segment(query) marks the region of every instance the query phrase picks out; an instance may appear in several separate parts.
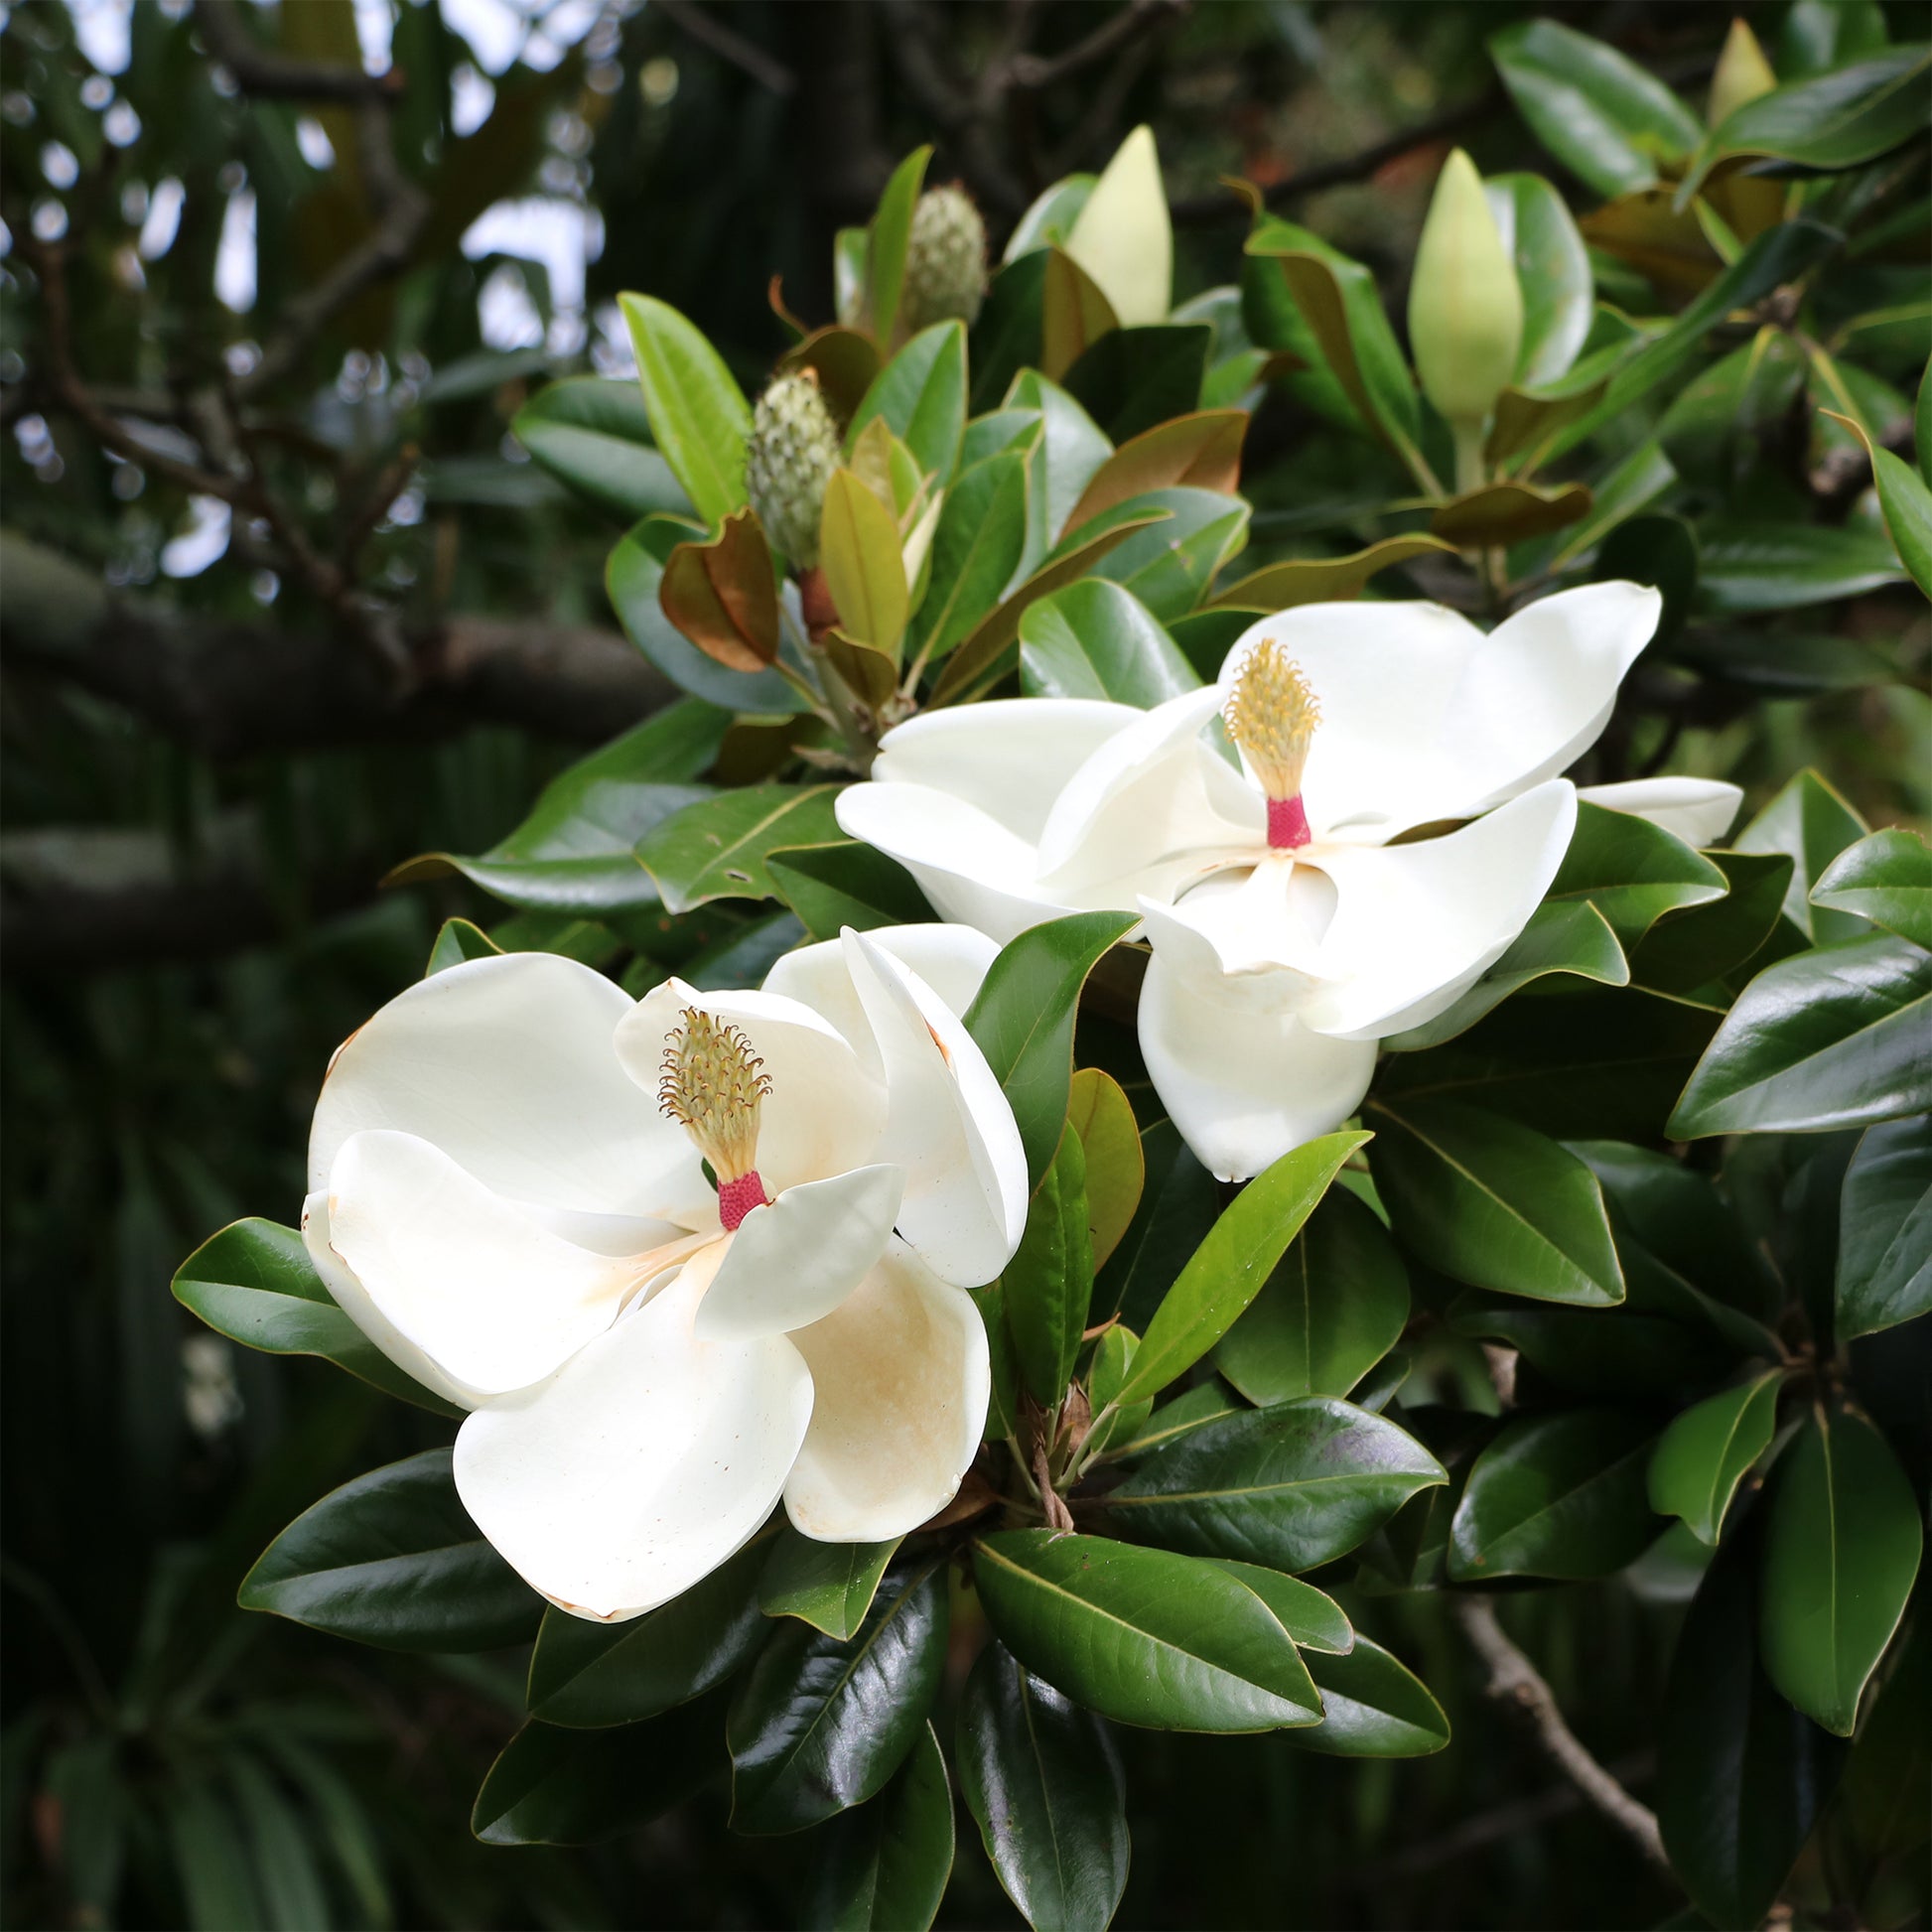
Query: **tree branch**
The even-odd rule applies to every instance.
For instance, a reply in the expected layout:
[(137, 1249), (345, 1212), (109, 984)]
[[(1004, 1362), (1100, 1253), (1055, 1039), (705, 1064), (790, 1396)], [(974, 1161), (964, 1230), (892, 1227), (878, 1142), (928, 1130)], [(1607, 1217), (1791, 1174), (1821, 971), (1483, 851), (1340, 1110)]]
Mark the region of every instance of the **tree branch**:
[(255, 97), (354, 104), (401, 95), (405, 77), (397, 70), (378, 75), (348, 65), (313, 62), (284, 54), (257, 41), (245, 22), (235, 0), (196, 0), (196, 24), (210, 58), (230, 70), (241, 90)]
[(1022, 52), (1012, 59), (998, 77), (998, 87), (1011, 86), (1031, 91), (1047, 88), (1110, 57), (1143, 35), (1177, 21), (1189, 11), (1191, 0), (1130, 0), (1128, 4), (1068, 50), (1049, 58)]
[(1634, 1843), (1652, 1867), (1666, 1876), (1672, 1875), (1655, 1813), (1632, 1797), (1581, 1743), (1564, 1719), (1552, 1691), (1528, 1659), (1502, 1629), (1492, 1604), (1480, 1595), (1461, 1593), (1451, 1596), (1451, 1606), (1464, 1636), (1488, 1670), (1484, 1694), (1513, 1713), (1544, 1755), (1570, 1780), (1584, 1799)]
[(743, 71), (779, 98), (789, 97), (796, 89), (797, 79), (790, 69), (693, 0), (654, 0), (657, 11), (684, 31), (688, 36)]

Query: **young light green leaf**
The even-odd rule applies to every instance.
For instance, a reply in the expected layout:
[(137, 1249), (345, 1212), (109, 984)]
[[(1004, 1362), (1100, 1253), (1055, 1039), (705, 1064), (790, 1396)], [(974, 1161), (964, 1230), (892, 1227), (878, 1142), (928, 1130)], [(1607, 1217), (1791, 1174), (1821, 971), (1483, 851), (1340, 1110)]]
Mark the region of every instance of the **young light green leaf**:
[(698, 329), (674, 308), (654, 297), (625, 293), (618, 298), (634, 349), (646, 412), (657, 447), (704, 523), (715, 526), (745, 504), (745, 447), (752, 425), (751, 407), (723, 360)]

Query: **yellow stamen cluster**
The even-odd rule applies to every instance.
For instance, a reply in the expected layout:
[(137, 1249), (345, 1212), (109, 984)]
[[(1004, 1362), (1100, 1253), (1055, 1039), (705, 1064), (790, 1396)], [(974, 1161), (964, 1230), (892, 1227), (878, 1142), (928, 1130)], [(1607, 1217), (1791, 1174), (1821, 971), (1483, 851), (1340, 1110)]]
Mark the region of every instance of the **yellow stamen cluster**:
[(658, 1095), (661, 1111), (684, 1126), (722, 1185), (739, 1179), (755, 1170), (761, 1100), (770, 1092), (770, 1081), (743, 1034), (698, 1009), (684, 1009), (679, 1026), (668, 1035), (662, 1060)]
[(1263, 638), (1246, 657), (1222, 712), (1229, 736), (1241, 750), (1269, 797), (1286, 801), (1299, 795), (1311, 737), (1320, 720), (1319, 704), (1300, 668), (1274, 637)]

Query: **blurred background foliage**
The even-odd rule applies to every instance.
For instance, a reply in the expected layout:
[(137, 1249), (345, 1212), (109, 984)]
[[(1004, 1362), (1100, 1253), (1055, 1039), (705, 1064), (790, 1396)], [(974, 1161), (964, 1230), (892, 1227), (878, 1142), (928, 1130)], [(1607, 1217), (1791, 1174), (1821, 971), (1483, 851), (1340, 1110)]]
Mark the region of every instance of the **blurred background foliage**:
[[(544, 778), (662, 702), (668, 688), (612, 628), (602, 566), (614, 534), (526, 458), (508, 424), (553, 375), (628, 368), (616, 292), (655, 293), (694, 318), (753, 389), (786, 342), (768, 290), (802, 316), (830, 315), (832, 233), (866, 217), (895, 159), (927, 138), (1003, 234), (1041, 185), (1104, 160), (1138, 120), (1156, 128), (1177, 220), (1176, 301), (1238, 277), (1246, 209), (1218, 181), (1238, 175), (1376, 274), (1396, 318), (1430, 186), (1451, 141), (1486, 173), (1538, 169), (1593, 207), (1512, 111), (1484, 43), (1534, 13), (1606, 39), (1697, 99), (1732, 10), (1660, 0), (1535, 6), (1173, 0), (622, 0), (13, 1), (0, 28), (0, 337), (4, 974), (5, 1554), (4, 1913), (18, 1926), (756, 1925), (793, 1923), (809, 1876), (798, 1845), (727, 1839), (721, 1792), (597, 1851), (488, 1850), (461, 1829), (472, 1792), (520, 1713), (520, 1658), (391, 1661), (232, 1607), (236, 1581), (275, 1529), (342, 1478), (436, 1441), (436, 1428), (318, 1363), (245, 1354), (198, 1327), (167, 1293), (179, 1257), (238, 1214), (295, 1217), (308, 1116), (332, 1047), (420, 970), (440, 918), (462, 913), (506, 936), (500, 908), (459, 880), (382, 892), (384, 871), (420, 851), (483, 852), (519, 821)], [(1137, 1849), (1121, 1924), (1587, 1926), (1655, 1924), (1674, 1902), (1486, 1704), (1436, 1600), (1363, 1602), (1362, 1627), (1401, 1648), (1447, 1703), (1457, 1746), (1417, 1762), (1332, 1762), (1250, 1740), (1126, 1735)], [(1672, 768), (1738, 778), (1754, 808), (1800, 764), (1819, 763), (1873, 823), (1925, 820), (1932, 741), (1924, 600), (1880, 577), (1878, 595), (1807, 608), (1787, 646), (1671, 719)], [(1614, 1589), (1544, 1588), (1507, 1606), (1582, 1736), (1639, 1791), (1685, 1580), (1661, 1564)], [(1305, 551), (1309, 532), (1386, 494), (1380, 453), (1274, 390), (1248, 439), (1255, 564)], [(1859, 464), (1801, 446), (1744, 506), (1860, 527)], [(1873, 382), (1908, 395), (1925, 356), (1923, 301), (1861, 343)], [(968, 1831), (941, 1924), (1017, 1923)], [(349, 75), (323, 99), (293, 82), (291, 61)], [(1886, 5), (1893, 40), (1926, 38), (1926, 8)], [(1742, 8), (1775, 48), (1786, 7)]]

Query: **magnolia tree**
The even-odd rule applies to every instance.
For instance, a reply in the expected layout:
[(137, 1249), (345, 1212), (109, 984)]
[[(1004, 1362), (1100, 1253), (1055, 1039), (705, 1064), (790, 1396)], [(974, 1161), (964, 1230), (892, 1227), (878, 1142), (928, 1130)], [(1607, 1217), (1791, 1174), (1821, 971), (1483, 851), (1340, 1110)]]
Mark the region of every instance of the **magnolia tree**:
[[(956, 1790), (1015, 1905), (1038, 1928), (1105, 1926), (1127, 1881), (1131, 1812), (1115, 1727), (1277, 1733), (1284, 1748), (1374, 1759), (1456, 1748), (1430, 1684), (1355, 1625), (1389, 1593), (1442, 1592), (1487, 1678), (1585, 1798), (1683, 1890), (1696, 1923), (1753, 1925), (1774, 1908), (1822, 1817), (1832, 1854), (1798, 1880), (1805, 1907), (1855, 1909), (1863, 1873), (1921, 1838), (1926, 1652), (1908, 1614), (1920, 1563), (1922, 1383), (1893, 1331), (1932, 1309), (1932, 856), (1910, 830), (1869, 828), (1815, 771), (1782, 772), (1746, 823), (1738, 784), (1673, 765), (1669, 705), (1701, 691), (1852, 681), (1819, 633), (1738, 620), (1932, 576), (1932, 491), (1893, 444), (1932, 462), (1922, 321), (1883, 264), (1921, 223), (1927, 50), (1885, 45), (1876, 9), (1797, 7), (1776, 73), (1746, 28), (1732, 32), (1704, 117), (1606, 47), (1542, 21), (1499, 37), (1501, 76), (1557, 162), (1608, 200), (1579, 220), (1551, 181), (1444, 163), (1410, 280), (1406, 357), (1367, 270), (1256, 204), (1237, 283), (1173, 306), (1171, 222), (1152, 135), (1039, 197), (992, 265), (979, 211), (913, 153), (836, 253), (837, 319), (796, 336), (755, 400), (684, 315), (626, 296), (639, 381), (563, 380), (522, 409), (516, 434), (562, 482), (637, 519), (610, 555), (609, 598), (634, 643), (689, 695), (560, 776), (494, 850), (412, 860), (399, 880), (458, 872), (517, 911), (513, 929), (446, 925), (424, 977), (349, 1037), (321, 1089), (299, 1227), (240, 1222), (184, 1265), (176, 1293), (223, 1335), (323, 1357), (455, 1425), (453, 1443), (356, 1478), (290, 1523), (247, 1576), (242, 1603), (372, 1644), (431, 1653), (529, 1644), (527, 1716), (477, 1795), (473, 1829), (489, 1843), (582, 1842), (643, 1820), (725, 1770), (739, 1832), (819, 1832), (814, 1917), (847, 1927), (930, 1924), (952, 1871)], [(1591, 1758), (1494, 1613), (1501, 1593), (1643, 1573), (1691, 1596), (1659, 1722), (1653, 1812)], [(1244, 570), (1243, 437), (1272, 384), (1359, 443), (1382, 496), (1329, 514), (1330, 548)], [(1770, 428), (1820, 463), (1869, 455), (1876, 486), (1835, 527), (1781, 512)]]

